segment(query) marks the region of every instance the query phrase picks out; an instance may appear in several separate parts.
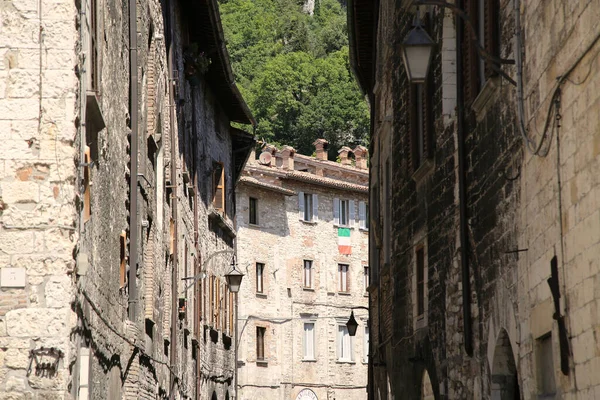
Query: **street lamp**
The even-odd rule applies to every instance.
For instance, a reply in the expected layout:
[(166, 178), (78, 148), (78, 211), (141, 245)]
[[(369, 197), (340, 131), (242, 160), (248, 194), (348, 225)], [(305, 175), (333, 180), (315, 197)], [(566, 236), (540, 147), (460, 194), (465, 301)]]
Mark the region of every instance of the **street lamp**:
[(425, 30), (418, 15), (415, 24), (406, 36), (401, 46), (401, 51), (404, 64), (408, 78), (411, 83), (421, 83), (425, 82), (427, 77), (431, 58), (436, 44)]
[(369, 309), (366, 307), (361, 306), (351, 307), (351, 314), (349, 319), (346, 325), (349, 335), (352, 337), (356, 335), (357, 327), (358, 329), (358, 324), (354, 316), (353, 310), (356, 309), (364, 309), (368, 311)]
[(231, 267), (232, 265), (232, 269), (225, 275), (225, 278), (229, 287), (230, 292), (234, 293), (238, 293), (244, 274), (237, 269), (237, 263), (236, 265), (235, 255), (233, 256)]

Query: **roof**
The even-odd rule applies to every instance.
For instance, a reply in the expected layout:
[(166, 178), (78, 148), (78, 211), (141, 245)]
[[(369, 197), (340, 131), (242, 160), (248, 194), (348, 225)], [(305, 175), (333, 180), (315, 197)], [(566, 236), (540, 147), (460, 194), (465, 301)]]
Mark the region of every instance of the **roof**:
[(234, 169), (234, 183), (239, 178), (247, 162), (249, 156), (256, 143), (254, 136), (242, 130), (236, 128), (230, 127), (230, 132), (232, 140), (232, 146)]
[(282, 179), (287, 179), (299, 181), (328, 187), (338, 188), (338, 189), (354, 191), (364, 193), (368, 193), (368, 186), (350, 183), (336, 179), (328, 178), (305, 172), (295, 171), (288, 171)]
[(374, 73), (376, 50), (376, 45), (375, 41), (376, 35), (379, 4), (379, 0), (348, 0), (348, 10), (347, 14), (348, 20), (349, 44), (350, 50), (350, 63), (353, 71), (364, 93), (371, 93), (374, 83)]
[(231, 121), (246, 124), (251, 124), (255, 125), (255, 121), (248, 107), (236, 85), (225, 43), (217, 0), (182, 0), (187, 7), (186, 14), (193, 17), (189, 19), (189, 34), (191, 43), (198, 43), (199, 49), (209, 55), (211, 59), (211, 64), (205, 76), (207, 82), (221, 106), (225, 111)]
[(321, 165), (326, 168), (330, 168), (339, 170), (363, 176), (368, 177), (369, 172), (365, 169), (361, 169), (351, 165), (345, 165), (338, 162), (331, 161), (327, 160), (319, 160), (314, 157), (300, 154), (296, 154), (294, 157), (295, 159), (308, 164), (316, 166)]
[(287, 189), (274, 185), (262, 182), (252, 177), (248, 176), (242, 176), (239, 181), (241, 183), (267, 190), (273, 191), (282, 194), (289, 196), (295, 195), (296, 193), (295, 191)]

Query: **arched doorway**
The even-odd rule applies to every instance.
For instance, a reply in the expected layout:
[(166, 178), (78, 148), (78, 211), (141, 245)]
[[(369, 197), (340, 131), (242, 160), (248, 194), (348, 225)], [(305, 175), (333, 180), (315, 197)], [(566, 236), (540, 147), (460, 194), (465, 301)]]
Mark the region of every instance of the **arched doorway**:
[(493, 362), (491, 368), (491, 400), (518, 400), (521, 398), (517, 370), (512, 348), (508, 334), (506, 330), (502, 329), (497, 339), (494, 353)]
[(425, 369), (423, 374), (421, 386), (421, 400), (435, 400), (435, 398), (431, 381), (428, 373), (426, 369)]

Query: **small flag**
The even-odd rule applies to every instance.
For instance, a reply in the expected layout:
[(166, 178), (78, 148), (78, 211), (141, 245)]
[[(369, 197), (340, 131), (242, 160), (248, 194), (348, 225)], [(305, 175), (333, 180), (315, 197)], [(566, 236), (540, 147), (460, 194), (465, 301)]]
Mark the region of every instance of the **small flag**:
[(352, 254), (352, 249), (350, 239), (350, 229), (348, 228), (338, 228), (338, 247), (340, 254), (343, 254), (348, 255)]

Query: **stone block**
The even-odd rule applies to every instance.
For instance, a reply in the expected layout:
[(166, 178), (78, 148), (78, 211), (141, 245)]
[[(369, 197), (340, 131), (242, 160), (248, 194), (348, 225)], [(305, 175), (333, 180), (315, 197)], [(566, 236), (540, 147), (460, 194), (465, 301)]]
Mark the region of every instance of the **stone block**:
[(36, 98), (20, 99), (0, 99), (0, 119), (6, 120), (11, 119), (29, 120), (38, 118), (39, 112), (39, 102)]
[(24, 369), (28, 368), (29, 364), (29, 349), (24, 349), (8, 348), (5, 353), (4, 360), (6, 367), (13, 369)]
[(40, 82), (39, 77), (39, 71), (35, 69), (14, 69), (9, 72), (7, 85), (5, 93), (7, 98), (15, 99), (18, 98), (30, 98), (39, 96), (39, 86)]
[(10, 336), (17, 337), (36, 337), (68, 335), (67, 322), (67, 313), (65, 309), (41, 309), (27, 308), (25, 309), (9, 311), (6, 315), (7, 331)]
[(71, 280), (68, 276), (65, 275), (61, 276), (51, 276), (45, 286), (45, 294), (46, 306), (52, 308), (68, 307), (70, 301), (72, 289)]
[(16, 181), (9, 184), (2, 184), (2, 193), (3, 201), (10, 205), (16, 203), (37, 203), (39, 200), (39, 184), (35, 182), (24, 182)]
[(27, 388), (26, 378), (24, 376), (20, 376), (10, 375), (7, 379), (5, 385), (5, 390), (11, 392), (11, 391), (20, 392), (24, 392)]

